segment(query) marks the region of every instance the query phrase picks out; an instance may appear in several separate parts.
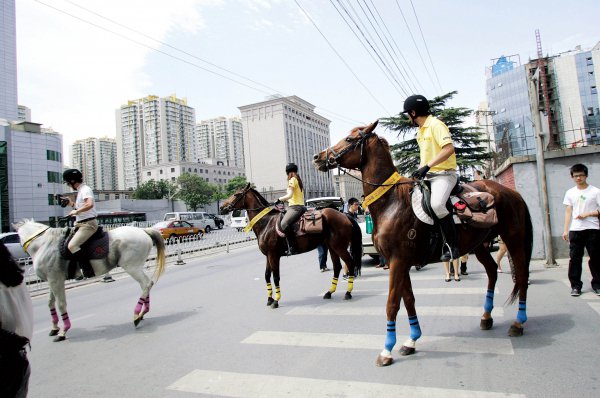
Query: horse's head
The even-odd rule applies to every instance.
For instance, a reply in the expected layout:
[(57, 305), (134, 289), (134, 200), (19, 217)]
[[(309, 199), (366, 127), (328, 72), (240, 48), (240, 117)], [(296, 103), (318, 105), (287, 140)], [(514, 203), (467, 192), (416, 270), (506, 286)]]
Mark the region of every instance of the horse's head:
[(222, 214), (226, 214), (230, 212), (235, 209), (243, 209), (247, 207), (246, 202), (247, 202), (246, 197), (252, 188), (252, 183), (248, 183), (245, 187), (239, 189), (232, 195), (224, 201), (220, 208)]
[(35, 222), (33, 219), (25, 219), (21, 221), (13, 224), (13, 228), (15, 229), (19, 236), (21, 245), (22, 245), (26, 252), (27, 248), (32, 241), (50, 228), (43, 224)]
[(373, 132), (379, 121), (376, 121), (368, 126), (357, 127), (353, 128), (347, 137), (341, 140), (336, 144), (314, 155), (313, 160), (314, 166), (320, 171), (326, 171), (335, 168), (339, 166), (351, 169), (360, 169), (362, 165), (364, 147), (369, 139), (377, 135)]

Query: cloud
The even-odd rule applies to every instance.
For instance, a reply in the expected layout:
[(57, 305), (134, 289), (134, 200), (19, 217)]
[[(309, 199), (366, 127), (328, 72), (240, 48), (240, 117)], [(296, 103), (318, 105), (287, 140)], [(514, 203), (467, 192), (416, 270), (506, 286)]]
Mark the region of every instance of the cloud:
[(77, 6), (76, 2), (42, 0), (38, 1), (18, 1), (17, 6), (17, 35), (19, 103), (32, 109), (32, 121), (51, 127), (64, 135), (64, 147), (68, 149), (74, 140), (91, 136), (115, 136), (115, 121), (114, 110), (127, 101), (148, 95), (147, 90), (153, 85), (145, 71), (148, 55), (156, 48), (162, 47), (159, 43), (132, 31), (137, 30), (160, 41), (166, 41), (167, 35), (179, 31), (194, 33), (206, 28), (201, 12), (204, 7), (221, 5), (221, 0), (178, 0), (176, 7), (170, 2), (147, 0), (97, 0), (84, 2), (82, 6), (118, 23), (114, 24)]

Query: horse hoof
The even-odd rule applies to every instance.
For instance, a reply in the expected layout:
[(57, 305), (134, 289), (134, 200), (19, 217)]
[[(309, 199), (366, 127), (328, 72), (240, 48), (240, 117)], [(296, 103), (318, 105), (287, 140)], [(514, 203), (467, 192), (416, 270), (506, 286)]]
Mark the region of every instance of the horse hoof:
[(376, 361), (376, 366), (381, 367), (383, 367), (391, 365), (393, 362), (393, 358), (380, 355), (379, 355)]
[(61, 336), (57, 336), (53, 341), (54, 342), (60, 342), (66, 340), (66, 336), (62, 335)]
[(327, 291), (323, 297), (323, 299), (331, 299), (332, 295), (331, 292)]
[(352, 294), (350, 292), (346, 292), (345, 294), (345, 298), (343, 299), (348, 300), (352, 299)]
[(493, 318), (488, 318), (490, 319), (481, 319), (480, 325), (480, 329), (483, 330), (488, 330), (492, 329), (493, 323)]
[(49, 336), (54, 336), (58, 335), (59, 329), (53, 329), (49, 332)]
[(271, 304), (271, 308), (275, 309), (279, 307), (278, 302), (279, 301), (275, 301)]
[(141, 314), (135, 318), (134, 319), (134, 326), (138, 326), (139, 324), (143, 319), (143, 314)]
[(267, 306), (271, 306), (273, 304), (274, 300), (273, 298), (269, 297), (267, 302)]
[(416, 350), (412, 347), (402, 346), (399, 351), (400, 355), (402, 356), (406, 356), (414, 354)]
[(518, 327), (514, 325), (511, 325), (508, 332), (508, 336), (513, 337), (518, 337), (523, 335), (524, 329), (523, 327)]

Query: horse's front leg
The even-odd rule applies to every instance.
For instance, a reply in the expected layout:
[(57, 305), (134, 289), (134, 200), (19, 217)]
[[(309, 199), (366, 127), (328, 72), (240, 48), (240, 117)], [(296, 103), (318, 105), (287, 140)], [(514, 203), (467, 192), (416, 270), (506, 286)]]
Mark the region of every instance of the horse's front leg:
[(403, 275), (403, 281), (401, 284), (401, 293), (407, 313), (410, 329), (410, 336), (401, 347), (399, 351), (402, 356), (412, 355), (416, 350), (416, 342), (421, 336), (421, 330), (417, 315), (416, 314), (414, 295), (412, 289), (412, 284), (408, 272), (410, 268), (409, 266), (405, 275)]
[[(278, 308), (279, 304), (278, 304), (281, 297), (280, 288), (280, 273), (279, 269), (280, 263), (280, 257), (276, 255), (268, 255), (268, 263), (273, 274), (273, 282), (275, 286), (275, 297), (274, 301), (270, 304), (273, 309)], [(271, 289), (269, 281), (266, 288)]]
[(58, 325), (59, 321), (59, 320), (55, 306), (55, 298), (54, 293), (50, 289), (48, 303), (52, 321), (52, 326), (50, 332), (49, 331), (49, 336), (56, 336), (58, 333), (60, 329)]
[(273, 291), (271, 281), (271, 268), (269, 263), (269, 259), (267, 256), (265, 274), (265, 278), (267, 289), (268, 300), (267, 301), (267, 306), (271, 306), (273, 304), (274, 300), (272, 296), (273, 296)]
[(480, 330), (490, 330), (493, 326), (492, 311), (494, 307), (494, 299), (495, 287), (497, 280), (497, 265), (490, 253), (488, 248), (483, 245), (480, 245), (475, 249), (475, 253), (478, 260), (485, 268), (488, 279), (488, 283), (484, 305), (484, 312), (481, 318), (480, 325)]
[[(64, 279), (48, 281), (50, 290), (57, 302), (59, 312), (61, 315), (63, 323), (63, 328), (56, 333), (51, 330), (50, 335), (57, 335), (57, 337), (52, 341), (57, 342), (63, 341), (66, 339), (66, 335), (67, 331), (71, 328), (71, 324), (67, 310), (65, 288)], [(53, 315), (53, 325), (57, 326), (58, 322), (58, 318), (56, 312)], [(55, 304), (52, 304), (51, 311), (52, 316), (52, 310)]]

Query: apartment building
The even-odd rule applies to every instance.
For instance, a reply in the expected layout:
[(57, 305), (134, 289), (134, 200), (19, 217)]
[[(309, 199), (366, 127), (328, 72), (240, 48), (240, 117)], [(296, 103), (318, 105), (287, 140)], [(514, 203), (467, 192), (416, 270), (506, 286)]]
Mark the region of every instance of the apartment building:
[(85, 182), (94, 190), (116, 190), (118, 185), (117, 182), (117, 151), (116, 140), (111, 138), (95, 138), (91, 137), (82, 140), (78, 140), (73, 143), (71, 147), (71, 163), (72, 167), (81, 170), (84, 176)]
[(219, 117), (200, 121), (196, 126), (196, 133), (195, 140), (197, 160), (213, 158), (225, 160), (232, 166), (240, 168), (244, 168), (244, 152), (243, 129), (242, 120), (238, 117)]

